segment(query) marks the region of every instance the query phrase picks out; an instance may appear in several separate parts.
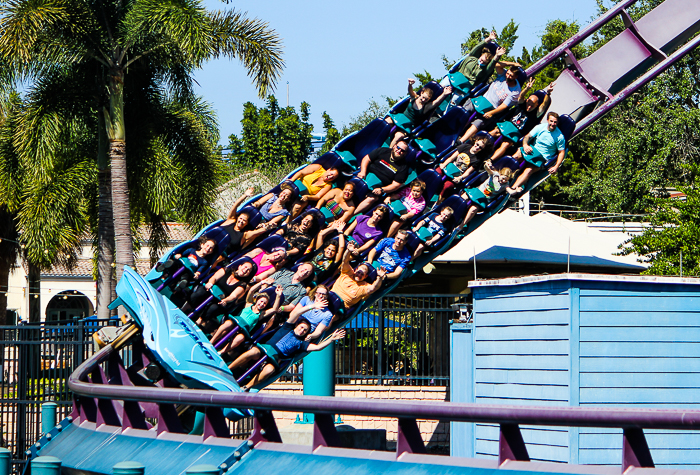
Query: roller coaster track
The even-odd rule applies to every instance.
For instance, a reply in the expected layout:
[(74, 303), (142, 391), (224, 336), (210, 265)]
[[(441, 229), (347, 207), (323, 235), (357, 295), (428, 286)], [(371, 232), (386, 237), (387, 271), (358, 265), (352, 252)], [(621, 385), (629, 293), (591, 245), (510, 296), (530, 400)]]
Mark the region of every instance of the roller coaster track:
[[(398, 472), (449, 465), (455, 474), (495, 468), (528, 469), (520, 464), (529, 459), (518, 424), (609, 427), (623, 428), (623, 470), (654, 466), (643, 433), (644, 428), (700, 429), (700, 411), (596, 409), (492, 406), (448, 403), (389, 402), (316, 397), (288, 398), (269, 395), (182, 388), (166, 378), (155, 385), (138, 373), (154, 360), (141, 339), (133, 337), (128, 348), (129, 365), (125, 364), (117, 350), (131, 335), (125, 335), (120, 341), (107, 346), (87, 360), (70, 377), (69, 386), (75, 395), (73, 415), (41, 438), (27, 455), (55, 455), (64, 460), (65, 473), (111, 473), (112, 465), (128, 456), (152, 467), (147, 473), (183, 473), (187, 467), (196, 463), (212, 463), (223, 471), (259, 472), (261, 464), (278, 464), (279, 471), (321, 469), (354, 472), (352, 461), (361, 461), (373, 470), (386, 470), (395, 460), (403, 463), (390, 469)], [(700, 2), (696, 0), (667, 0), (635, 23), (626, 11), (636, 0), (624, 0), (526, 70), (531, 77), (556, 60), (564, 60), (566, 67), (557, 81), (550, 109), (576, 119), (572, 138), (700, 45)], [(415, 420), (419, 419), (465, 422), (487, 422), (500, 424), (499, 463), (427, 455)], [(397, 419), (399, 428), (396, 454), (341, 449), (332, 414), (367, 415)], [(307, 449), (282, 443), (271, 411), (276, 410), (315, 413), (313, 446)], [(476, 217), (467, 229), (452, 234), (443, 246), (428, 256), (422, 256), (397, 279), (347, 315), (344, 324), (435, 258), (506, 206), (508, 199), (502, 199), (498, 205)], [(618, 16), (626, 29), (587, 58), (576, 58), (571, 49)], [(221, 409), (229, 407), (254, 411), (255, 432), (246, 442), (232, 440)], [(190, 435), (177, 416), (190, 407), (204, 408), (203, 435)], [(544, 170), (531, 176), (528, 191), (549, 176)], [(537, 471), (561, 472), (561, 466), (538, 465)], [(575, 473), (594, 473), (586, 468), (576, 467)], [(595, 473), (608, 473), (599, 468)]]

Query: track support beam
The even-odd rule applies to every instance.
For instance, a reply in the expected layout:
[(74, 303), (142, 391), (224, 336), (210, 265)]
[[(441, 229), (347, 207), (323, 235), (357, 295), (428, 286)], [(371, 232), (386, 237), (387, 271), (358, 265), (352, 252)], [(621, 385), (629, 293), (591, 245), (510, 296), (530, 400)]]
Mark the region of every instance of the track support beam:
[(500, 466), (507, 460), (520, 461), (531, 461), (518, 424), (500, 424), (499, 449), (499, 456), (498, 460)]

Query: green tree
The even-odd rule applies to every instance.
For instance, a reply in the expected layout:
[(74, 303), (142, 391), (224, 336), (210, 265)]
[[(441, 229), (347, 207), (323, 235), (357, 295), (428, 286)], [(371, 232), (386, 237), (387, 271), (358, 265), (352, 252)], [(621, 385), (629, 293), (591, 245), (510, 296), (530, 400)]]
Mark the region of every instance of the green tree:
[(367, 108), (356, 116), (352, 117), (349, 123), (342, 128), (341, 137), (344, 137), (353, 132), (359, 131), (376, 118), (380, 118), (384, 117), (398, 100), (385, 96), (383, 98), (383, 102), (378, 102), (372, 98), (368, 102)]
[[(3, 223), (2, 237), (9, 240), (0, 244), (6, 249), (0, 264), (0, 281), (6, 285), (10, 270), (16, 259), (21, 255), (28, 265), (30, 300), (29, 321), (38, 321), (40, 304), (38, 297), (40, 271), (58, 262), (70, 265), (77, 257), (81, 239), (88, 229), (89, 224), (87, 200), (84, 192), (95, 180), (94, 160), (86, 154), (86, 145), (90, 139), (85, 133), (77, 132), (82, 129), (79, 118), (72, 118), (70, 140), (64, 135), (65, 144), (49, 164), (38, 164), (25, 154), (19, 154), (15, 142), (21, 134), (22, 120), (26, 113), (26, 105), (21, 103), (18, 96), (14, 96), (5, 108), (6, 114), (0, 127), (0, 206)], [(0, 310), (4, 320), (6, 305), (6, 301), (0, 303)]]
[(312, 133), (313, 127), (310, 123), (310, 107), (308, 103), (302, 102), (299, 113), (291, 106), (280, 109), (276, 97), (269, 95), (266, 107), (259, 108), (250, 102), (245, 103), (243, 108), (242, 131), (240, 140), (236, 135), (230, 136), (227, 148), (237, 152), (230, 157), (235, 160), (233, 165), (234, 169), (243, 168), (262, 168), (281, 165), (297, 166), (305, 163), (312, 151)]
[(338, 142), (341, 138), (340, 134), (337, 129), (331, 117), (324, 111), (322, 116), (323, 118), (323, 126), (325, 134), (325, 141), (319, 153), (322, 154), (326, 153), (332, 149)]
[[(200, 107), (193, 99), (191, 73), (206, 60), (219, 57), (240, 58), (263, 96), (275, 82), (282, 66), (278, 37), (262, 21), (249, 19), (243, 14), (235, 12), (207, 12), (198, 0), (139, 0), (125, 4), (115, 0), (96, 2), (57, 2), (23, 0), (4, 4), (0, 26), (0, 55), (6, 63), (4, 78), (33, 80), (39, 89), (49, 85), (59, 77), (71, 76), (81, 81), (76, 84), (79, 101), (74, 105), (83, 110), (88, 107), (97, 126), (96, 147), (100, 180), (100, 217), (103, 221), (109, 214), (102, 206), (111, 206), (118, 277), (123, 264), (133, 265), (132, 221), (130, 183), (133, 179), (127, 172), (126, 120), (139, 114), (128, 114), (125, 104), (140, 94), (132, 85), (134, 77), (142, 78), (140, 86), (151, 86), (139, 95), (162, 95), (160, 104), (171, 103), (190, 110)], [(171, 145), (162, 139), (159, 147), (154, 141), (148, 151), (163, 157)], [(136, 214), (158, 225), (155, 213)], [(185, 114), (172, 110), (186, 129), (188, 120)], [(108, 223), (100, 223), (100, 241), (106, 240), (103, 235), (108, 229)], [(201, 146), (202, 141), (180, 143), (182, 148)], [(50, 132), (62, 125), (54, 123)], [(42, 154), (52, 150), (35, 149)], [(202, 133), (207, 124), (199, 124)], [(47, 140), (56, 139), (52, 133)]]
[(651, 227), (646, 229), (643, 234), (635, 236), (626, 242), (621, 254), (626, 255), (633, 253), (643, 256), (643, 261), (651, 265), (644, 274), (661, 275), (681, 275), (681, 258), (682, 260), (682, 275), (687, 276), (700, 276), (700, 167), (695, 165), (690, 168), (692, 175), (691, 184), (678, 188), (687, 195), (684, 200), (665, 198), (657, 198), (653, 200), (653, 207), (649, 209)]

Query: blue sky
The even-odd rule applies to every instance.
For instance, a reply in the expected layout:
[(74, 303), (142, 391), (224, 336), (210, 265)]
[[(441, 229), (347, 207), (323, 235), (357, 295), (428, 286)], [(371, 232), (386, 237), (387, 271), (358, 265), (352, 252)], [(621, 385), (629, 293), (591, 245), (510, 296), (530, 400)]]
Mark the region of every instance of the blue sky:
[[(462, 42), (470, 32), (482, 26), (499, 30), (513, 17), (520, 26), (515, 51), (519, 53), (524, 45), (529, 49), (537, 44), (548, 20), (556, 19), (577, 20), (581, 26), (587, 24), (596, 13), (596, 0), (541, 0), (537, 2), (513, 1), (446, 1), (435, 3), (410, 0), (355, 0), (342, 2), (311, 0), (292, 2), (285, 0), (234, 0), (229, 6), (217, 0), (205, 0), (206, 7), (213, 10), (234, 8), (266, 21), (283, 39), (285, 67), (275, 93), (282, 107), (287, 105), (287, 82), (289, 82), (289, 104), (297, 108), (302, 101), (310, 103), (315, 132), (322, 132), (322, 111), (327, 111), (339, 127), (365, 109), (370, 98), (381, 100), (382, 96), (401, 96), (405, 94), (407, 79), (425, 68), (435, 76), (444, 74), (441, 58), (443, 54), (452, 59), (458, 59)], [(222, 144), (226, 144), (228, 134), (239, 133), (243, 102), (251, 101), (258, 105), (263, 105), (239, 61), (217, 60), (208, 63), (194, 75), (200, 87), (198, 92), (214, 107), (218, 115)]]

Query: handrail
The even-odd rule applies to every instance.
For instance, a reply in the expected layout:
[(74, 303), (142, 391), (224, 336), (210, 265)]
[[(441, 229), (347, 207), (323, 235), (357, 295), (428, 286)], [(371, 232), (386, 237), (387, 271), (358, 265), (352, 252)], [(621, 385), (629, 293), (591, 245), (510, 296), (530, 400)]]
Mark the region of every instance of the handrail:
[(90, 374), (114, 352), (112, 346), (107, 346), (89, 358), (72, 373), (68, 381), (68, 386), (76, 395), (102, 399), (115, 399), (129, 401), (184, 404), (212, 407), (233, 407), (269, 411), (273, 410), (322, 414), (339, 414), (373, 416), (404, 419), (420, 419), (507, 424), (524, 424), (552, 426), (621, 428), (626, 429), (641, 429), (646, 428), (687, 430), (700, 429), (700, 410), (650, 409), (621, 409), (599, 408), (488, 405), (447, 402), (433, 403), (418, 401), (413, 402), (373, 400), (370, 405), (366, 399), (307, 396), (293, 397), (245, 393), (230, 393), (221, 391), (110, 385), (85, 382)]

